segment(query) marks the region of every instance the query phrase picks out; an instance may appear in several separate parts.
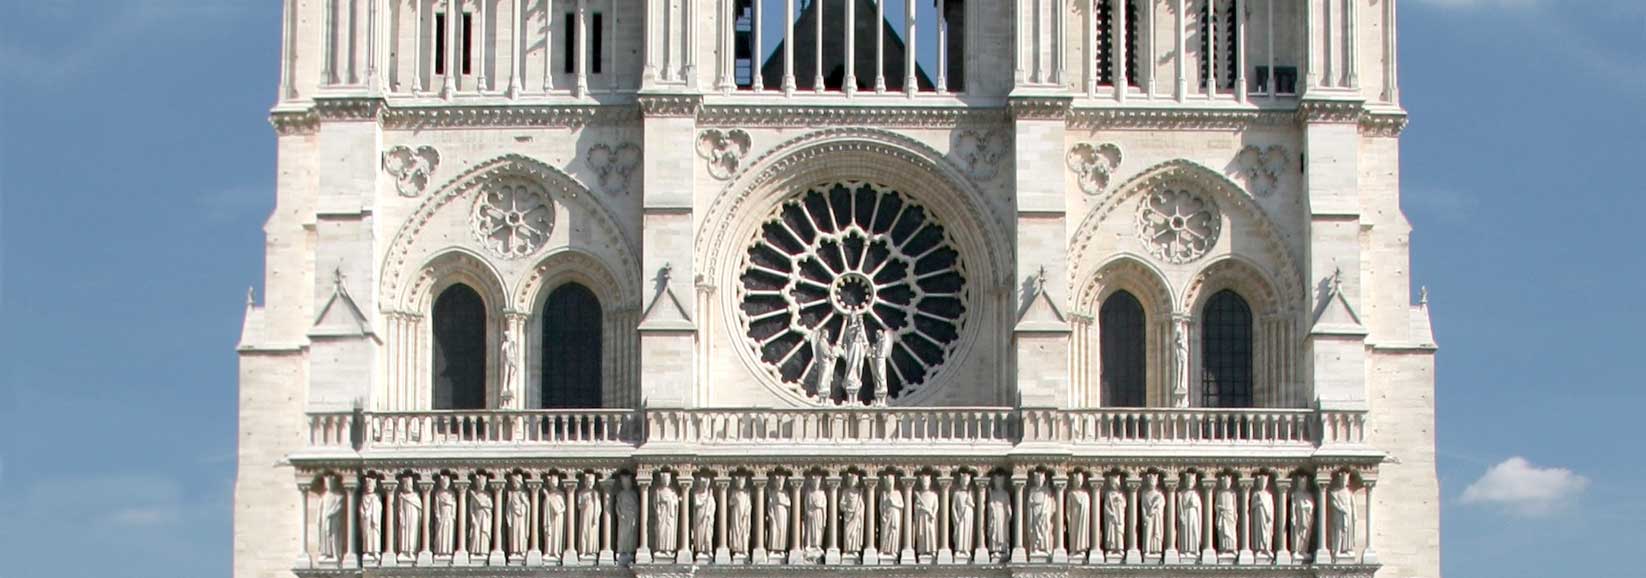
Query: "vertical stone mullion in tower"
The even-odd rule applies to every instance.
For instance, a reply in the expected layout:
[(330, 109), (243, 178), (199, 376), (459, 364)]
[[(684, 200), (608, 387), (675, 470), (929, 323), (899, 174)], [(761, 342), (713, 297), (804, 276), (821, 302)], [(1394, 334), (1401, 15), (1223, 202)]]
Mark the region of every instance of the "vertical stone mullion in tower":
[(1175, 97), (1178, 102), (1186, 101), (1187, 91), (1187, 55), (1186, 51), (1187, 45), (1187, 21), (1185, 12), (1187, 8), (1187, 0), (1176, 0), (1176, 32), (1175, 36), (1176, 48), (1174, 59), (1176, 67), (1175, 90)]
[(796, 88), (796, 84), (794, 72), (794, 56), (793, 49), (795, 17), (794, 4), (797, 0), (782, 0), (785, 6), (783, 66), (782, 89), (786, 95), (792, 94)]
[(1248, 16), (1245, 4), (1246, 0), (1231, 0), (1232, 9), (1235, 13), (1236, 31), (1233, 41), (1235, 48), (1234, 61), (1235, 72), (1234, 77), (1236, 97), (1238, 102), (1245, 103), (1248, 98), (1247, 71), (1248, 49), (1247, 43), (1248, 35)]
[(937, 70), (936, 92), (945, 95), (948, 91), (948, 78), (947, 74), (948, 60), (947, 48), (948, 40), (948, 23), (945, 0), (936, 0), (936, 10), (935, 14), (936, 22)]
[(856, 93), (856, 71), (855, 64), (856, 58), (855, 39), (855, 6), (857, 2), (853, 0), (845, 0), (844, 34), (845, 38), (844, 59), (845, 71), (842, 86), (843, 91), (849, 96)]
[(524, 0), (514, 0), (511, 6), (511, 12), (510, 16), (511, 28), (509, 36), (511, 53), (510, 70), (510, 79), (508, 91), (509, 98), (513, 99), (518, 97), (523, 90), (523, 86), (525, 41), (523, 37), (524, 26), (523, 21)]
[(824, 0), (812, 0), (815, 4), (814, 22), (815, 26), (814, 41), (814, 67), (813, 90), (820, 94), (824, 92), (826, 83), (823, 71), (823, 58), (824, 48), (823, 35), (824, 29), (823, 25), (824, 17)]
[(917, 67), (916, 58), (917, 49), (916, 32), (916, 1), (905, 0), (905, 18), (904, 69), (905, 75), (903, 88), (905, 93), (912, 96), (918, 91)]
[(576, 56), (575, 67), (575, 95), (579, 98), (585, 97), (588, 93), (589, 45), (587, 0), (577, 0), (575, 19), (576, 32), (573, 37), (575, 41), (574, 51)]
[(1113, 72), (1112, 83), (1115, 88), (1116, 98), (1119, 102), (1126, 102), (1130, 84), (1129, 56), (1128, 11), (1129, 0), (1109, 0), (1114, 4), (1111, 12), (1115, 16), (1111, 19), (1113, 29), (1110, 53), (1113, 59), (1113, 64), (1110, 68)]
[(875, 3), (877, 8), (876, 25), (876, 52), (875, 93), (884, 93), (887, 89), (884, 76), (884, 32), (886, 24), (885, 17), (885, 0), (880, 0)]

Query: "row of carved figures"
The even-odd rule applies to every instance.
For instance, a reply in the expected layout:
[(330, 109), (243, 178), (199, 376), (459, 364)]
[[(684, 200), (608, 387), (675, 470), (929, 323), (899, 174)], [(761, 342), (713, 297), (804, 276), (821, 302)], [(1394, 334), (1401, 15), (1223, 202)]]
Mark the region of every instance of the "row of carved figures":
[(1002, 472), (975, 476), (972, 470), (870, 473), (854, 468), (831, 474), (820, 471), (678, 475), (669, 469), (638, 476), (626, 471), (467, 473), (368, 472), (354, 477), (326, 472), (299, 485), (314, 524), (305, 521), (303, 565), (392, 565), (701, 563), (884, 564), (1044, 562), (1258, 564), (1374, 562), (1369, 535), (1357, 541), (1358, 531), (1371, 528), (1370, 516), (1360, 525), (1357, 503), (1368, 503), (1376, 477), (1349, 473), (1284, 476), (1269, 472), (1070, 471), (1067, 475), (1042, 468), (1015, 477)]

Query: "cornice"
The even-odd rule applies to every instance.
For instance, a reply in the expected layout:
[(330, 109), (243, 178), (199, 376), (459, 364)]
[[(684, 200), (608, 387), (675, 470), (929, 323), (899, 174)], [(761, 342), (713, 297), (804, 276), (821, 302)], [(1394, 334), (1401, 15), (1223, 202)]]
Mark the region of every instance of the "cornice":
[(1364, 102), (1360, 100), (1339, 100), (1305, 99), (1299, 103), (1296, 115), (1297, 121), (1302, 124), (1353, 124), (1360, 122), (1364, 109)]
[(1221, 565), (1185, 563), (1166, 566), (1158, 564), (1117, 564), (1089, 565), (1078, 563), (1048, 563), (961, 565), (819, 565), (761, 564), (708, 565), (663, 563), (622, 566), (528, 566), (518, 565), (496, 566), (482, 565), (462, 567), (313, 568), (292, 570), (300, 578), (415, 576), (419, 577), (472, 576), (560, 576), (564, 575), (651, 578), (688, 578), (710, 576), (747, 577), (782, 575), (811, 576), (872, 576), (879, 578), (1155, 578), (1166, 576), (1360, 578), (1373, 578), (1381, 567), (1377, 564)]
[(454, 106), (389, 108), (383, 118), (384, 129), (422, 129), (520, 127), (580, 128), (587, 126), (619, 124), (636, 120), (635, 109), (631, 106), (573, 105), (491, 105), (487, 106)]
[(1408, 116), (1404, 111), (1390, 112), (1376, 112), (1368, 110), (1359, 118), (1359, 128), (1362, 135), (1375, 137), (1394, 138), (1399, 137), (1409, 122)]
[(1013, 96), (1008, 99), (1008, 105), (1013, 118), (1019, 120), (1063, 120), (1069, 117), (1073, 100), (1071, 96)]
[(698, 125), (708, 127), (780, 127), (874, 126), (884, 128), (942, 128), (1000, 123), (1007, 118), (1005, 109), (998, 108), (913, 106), (827, 106), (791, 105), (705, 105), (698, 114)]
[(644, 94), (635, 98), (642, 116), (649, 118), (686, 118), (695, 117), (702, 106), (702, 99), (701, 95), (685, 94)]
[(1069, 127), (1086, 130), (1109, 129), (1183, 130), (1245, 130), (1256, 127), (1294, 127), (1297, 117), (1295, 112), (1286, 111), (1232, 110), (1165, 108), (1147, 109), (1083, 108), (1074, 110), (1069, 119)]

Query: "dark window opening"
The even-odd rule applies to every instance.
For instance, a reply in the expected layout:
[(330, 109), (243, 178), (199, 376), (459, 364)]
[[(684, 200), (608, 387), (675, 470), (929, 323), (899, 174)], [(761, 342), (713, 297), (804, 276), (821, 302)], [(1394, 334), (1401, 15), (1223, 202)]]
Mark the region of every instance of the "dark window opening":
[(1106, 407), (1142, 407), (1146, 405), (1146, 359), (1145, 316), (1140, 302), (1130, 292), (1120, 291), (1108, 297), (1100, 309), (1099, 320), (1102, 405)]
[[(1278, 95), (1296, 95), (1297, 67), (1293, 66), (1275, 66), (1273, 77)], [(1269, 94), (1271, 75), (1270, 67), (1262, 65), (1256, 67), (1256, 74), (1254, 91), (1260, 94)]]
[(754, 55), (757, 49), (753, 45), (753, 19), (755, 4), (748, 0), (737, 0), (734, 6), (734, 83), (741, 88), (747, 88), (752, 85), (753, 79)]
[(577, 38), (577, 30), (574, 12), (566, 12), (562, 21), (564, 32), (561, 36), (563, 40), (563, 72), (567, 74), (575, 73)]
[(555, 289), (545, 302), (542, 318), (541, 400), (543, 408), (601, 408), (602, 372), (602, 311), (599, 301), (589, 289), (576, 283), (568, 283)]
[(466, 285), (456, 284), (444, 290), (434, 303), (432, 314), (433, 334), (433, 385), (432, 408), (439, 410), (461, 410), (484, 409), (486, 404), (487, 320), (485, 305), (479, 294)]
[(1224, 290), (1212, 296), (1204, 307), (1202, 326), (1202, 375), (1201, 406), (1213, 408), (1240, 408), (1253, 407), (1253, 316), (1245, 300), (1232, 291)]
[(603, 38), (603, 14), (599, 12), (594, 12), (591, 19), (590, 44), (590, 54), (591, 58), (590, 65), (590, 74), (600, 74), (602, 70)]
[(1140, 86), (1139, 81), (1140, 56), (1139, 51), (1139, 39), (1138, 35), (1140, 14), (1136, 0), (1126, 0), (1126, 20), (1125, 39), (1127, 56), (1126, 61), (1126, 77), (1128, 86), (1136, 87)]
[(1111, 3), (1107, 0), (1097, 2), (1096, 24), (1097, 30), (1097, 55), (1098, 83), (1103, 86), (1113, 86), (1113, 53), (1114, 49), (1112, 21), (1113, 17)]
[(472, 73), (472, 65), (473, 39), (472, 35), (473, 17), (471, 13), (465, 12), (462, 16), (462, 28), (461, 32), (462, 36), (462, 53), (461, 72), (466, 75)]
[(445, 74), (447, 53), (446, 55), (446, 17), (445, 13), (436, 13), (434, 16), (434, 74), (440, 75)]
[[(1236, 84), (1236, 69), (1243, 40), (1239, 35), (1237, 16), (1240, 2), (1236, 0), (1207, 0), (1201, 7), (1199, 13), (1199, 31), (1201, 36), (1199, 46), (1201, 50), (1199, 87), (1204, 89), (1210, 84), (1213, 69), (1218, 76), (1216, 85), (1218, 89), (1233, 90)], [(1214, 26), (1217, 43), (1215, 51), (1212, 37)]]

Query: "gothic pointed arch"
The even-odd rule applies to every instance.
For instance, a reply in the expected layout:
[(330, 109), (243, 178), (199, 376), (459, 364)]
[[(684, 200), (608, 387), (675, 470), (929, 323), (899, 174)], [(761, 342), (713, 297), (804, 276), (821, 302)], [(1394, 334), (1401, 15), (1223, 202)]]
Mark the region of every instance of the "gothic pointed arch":
[[(1163, 405), (1167, 396), (1164, 391), (1170, 365), (1166, 342), (1169, 337), (1169, 324), (1173, 311), (1174, 295), (1163, 271), (1144, 256), (1135, 254), (1121, 254), (1111, 258), (1077, 286), (1072, 354), (1073, 382), (1078, 400), (1089, 406), (1114, 406), (1116, 400), (1111, 396), (1114, 377), (1129, 382), (1128, 387), (1141, 389), (1143, 399), (1128, 398), (1130, 405)], [(1136, 304), (1136, 312), (1140, 318), (1133, 336), (1122, 338), (1109, 331), (1118, 320), (1112, 298), (1123, 293)], [(1118, 355), (1127, 355), (1128, 369), (1123, 372), (1111, 363)]]
[(391, 389), (390, 398), (399, 398), (395, 405), (433, 409), (480, 409), (490, 406), (495, 397), (496, 358), (490, 352), (496, 349), (501, 333), (501, 320), (498, 313), (506, 301), (503, 282), (497, 270), (481, 256), (466, 250), (453, 248), (438, 254), (419, 267), (415, 281), (408, 288), (408, 312), (395, 316), (389, 335), (390, 343), (414, 341), (426, 344), (427, 357), (390, 367), (391, 374), (402, 377), (408, 387)]
[[(594, 383), (594, 407), (631, 407), (638, 402), (637, 380), (638, 348), (635, 331), (639, 308), (638, 288), (632, 283), (624, 283), (606, 263), (593, 254), (579, 249), (566, 248), (550, 252), (541, 259), (516, 286), (512, 300), (513, 309), (526, 317), (523, 325), (526, 356), (526, 407), (554, 407), (561, 402), (559, 394), (550, 394), (546, 388), (561, 377), (550, 374), (564, 368), (561, 349), (552, 349), (550, 339), (568, 337), (569, 328), (557, 325), (574, 321), (580, 326), (575, 337), (595, 340), (592, 344), (585, 342), (575, 349), (592, 358), (592, 366), (578, 365), (578, 369), (592, 368), (598, 372), (592, 377), (582, 376), (575, 383), (579, 388)], [(559, 308), (573, 302), (565, 293), (556, 293), (571, 285), (581, 288), (587, 294), (574, 296), (583, 307), (593, 307), (575, 320), (568, 311)], [(584, 400), (589, 393), (580, 391), (571, 397)], [(577, 401), (583, 407), (589, 402)]]
[[(1010, 240), (980, 190), (945, 155), (909, 137), (878, 129), (843, 128), (814, 131), (778, 145), (737, 173), (714, 200), (701, 223), (695, 265), (701, 278), (722, 287), (716, 303), (736, 357), (776, 398), (798, 405), (841, 398), (820, 388), (872, 379), (872, 372), (826, 372), (817, 361), (829, 342), (846, 345), (849, 318), (860, 315), (871, 343), (885, 330), (897, 335), (888, 364), (894, 406), (940, 399), (941, 384), (957, 380), (978, 380), (980, 389), (997, 389), (1005, 382), (1002, 332), (979, 333), (986, 324), (999, 323), (1011, 268)], [(947, 278), (910, 295), (935, 294), (941, 297), (928, 303), (902, 296), (890, 287), (895, 280), (866, 269), (882, 262), (899, 262), (898, 248), (911, 248), (904, 271)], [(793, 290), (813, 291), (797, 299), (800, 308), (816, 307), (815, 311), (781, 311), (796, 304), (763, 306), (750, 300), (752, 292), (780, 293)], [(789, 320), (769, 333), (750, 324), (775, 314)], [(781, 233), (786, 240), (758, 239), (779, 229), (797, 227), (799, 237)], [(833, 255), (835, 241), (845, 248), (842, 257)], [(860, 256), (889, 250), (891, 257)], [(916, 212), (920, 219), (899, 220)], [(852, 293), (835, 300), (836, 292)], [(875, 298), (859, 303), (862, 294)]]

